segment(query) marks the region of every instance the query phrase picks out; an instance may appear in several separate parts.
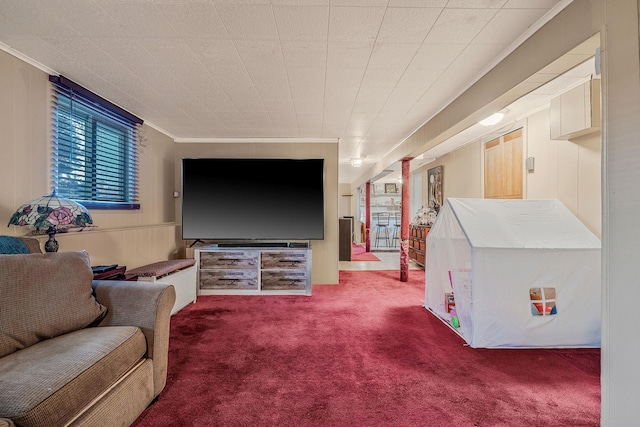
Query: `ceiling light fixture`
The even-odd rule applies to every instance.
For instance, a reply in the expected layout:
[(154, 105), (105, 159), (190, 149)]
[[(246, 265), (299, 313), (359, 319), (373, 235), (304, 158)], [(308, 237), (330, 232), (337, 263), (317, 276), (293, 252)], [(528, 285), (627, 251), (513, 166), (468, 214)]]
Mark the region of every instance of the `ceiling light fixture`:
[(502, 120), (504, 116), (504, 112), (497, 112), (488, 117), (483, 120), (482, 120), (478, 123), (484, 126), (489, 126), (494, 125), (498, 123)]
[(359, 167), (362, 165), (363, 161), (363, 159), (361, 158), (352, 158), (351, 161), (351, 165), (354, 167)]

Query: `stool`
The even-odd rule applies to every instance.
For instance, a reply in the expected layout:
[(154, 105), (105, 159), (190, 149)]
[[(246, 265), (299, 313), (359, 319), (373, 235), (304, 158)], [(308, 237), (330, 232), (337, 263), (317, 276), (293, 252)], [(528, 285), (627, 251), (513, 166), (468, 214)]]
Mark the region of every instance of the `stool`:
[(195, 259), (179, 259), (172, 260), (162, 261), (146, 265), (127, 271), (125, 276), (137, 276), (137, 280), (151, 282), (164, 283), (173, 285), (176, 293), (176, 298), (174, 306), (171, 313), (173, 315), (190, 303), (195, 302), (197, 293)]
[(399, 213), (395, 213), (394, 216), (393, 228), (392, 235), (392, 247), (396, 247), (399, 240), (399, 232), (401, 225), (401, 216)]
[(375, 246), (378, 247), (380, 241), (386, 242), (386, 246), (390, 248), (390, 240), (388, 227), (389, 225), (390, 214), (386, 212), (379, 212), (373, 214), (376, 227)]

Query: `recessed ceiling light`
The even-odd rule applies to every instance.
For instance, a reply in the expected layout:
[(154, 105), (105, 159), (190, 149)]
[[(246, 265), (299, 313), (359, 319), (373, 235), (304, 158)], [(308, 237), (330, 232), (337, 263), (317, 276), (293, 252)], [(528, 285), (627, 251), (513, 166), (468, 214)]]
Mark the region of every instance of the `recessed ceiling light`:
[(498, 123), (502, 120), (504, 116), (504, 112), (497, 112), (479, 122), (481, 125), (488, 126), (494, 125)]
[(354, 167), (359, 167), (362, 165), (363, 161), (363, 159), (361, 158), (352, 158), (351, 161), (351, 165)]

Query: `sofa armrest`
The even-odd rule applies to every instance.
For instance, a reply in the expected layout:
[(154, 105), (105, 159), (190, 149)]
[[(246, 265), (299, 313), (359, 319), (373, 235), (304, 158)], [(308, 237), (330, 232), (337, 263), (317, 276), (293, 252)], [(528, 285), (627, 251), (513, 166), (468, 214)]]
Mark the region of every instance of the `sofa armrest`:
[(93, 286), (96, 300), (108, 308), (105, 318), (97, 326), (135, 326), (140, 327), (146, 338), (148, 346), (146, 356), (152, 360), (154, 373), (154, 396), (158, 395), (166, 384), (169, 340), (169, 331), (171, 312), (176, 296), (173, 285), (138, 281), (127, 281), (93, 280)]

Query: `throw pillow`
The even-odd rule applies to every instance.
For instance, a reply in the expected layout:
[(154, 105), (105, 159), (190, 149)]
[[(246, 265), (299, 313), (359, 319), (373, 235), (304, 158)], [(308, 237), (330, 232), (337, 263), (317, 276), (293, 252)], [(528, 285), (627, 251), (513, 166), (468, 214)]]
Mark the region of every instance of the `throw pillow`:
[(0, 254), (25, 254), (29, 253), (29, 250), (25, 243), (19, 239), (15, 237), (9, 236), (0, 236)]
[(0, 255), (0, 357), (7, 355), (47, 339), (87, 327), (106, 314), (106, 308), (95, 300), (91, 287), (93, 276), (89, 256), (86, 251), (37, 254)]

